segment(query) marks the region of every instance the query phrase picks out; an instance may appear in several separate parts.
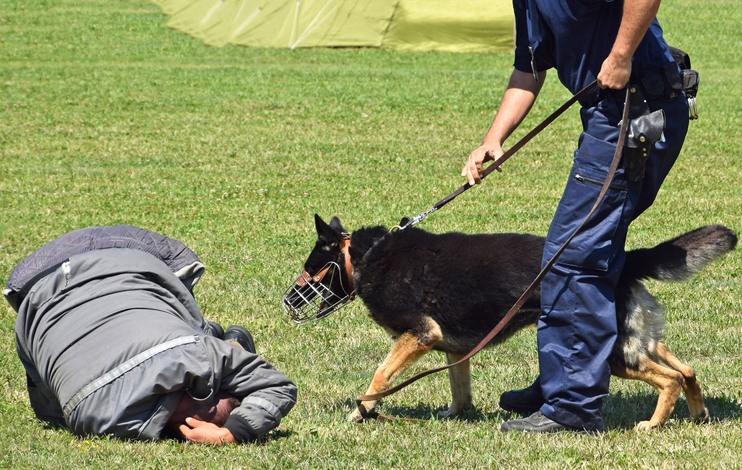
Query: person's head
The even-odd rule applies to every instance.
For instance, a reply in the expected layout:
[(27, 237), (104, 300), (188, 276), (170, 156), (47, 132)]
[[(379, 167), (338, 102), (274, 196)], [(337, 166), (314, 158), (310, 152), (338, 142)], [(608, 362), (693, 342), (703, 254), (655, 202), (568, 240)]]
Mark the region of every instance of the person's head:
[(187, 393), (183, 393), (180, 401), (166, 424), (166, 430), (169, 435), (178, 437), (182, 436), (178, 429), (179, 425), (185, 424), (185, 419), (189, 417), (195, 418), (200, 420), (210, 422), (219, 426), (223, 426), (230, 414), (241, 403), (234, 397), (224, 393), (217, 394), (217, 396), (210, 400), (200, 401), (195, 400)]

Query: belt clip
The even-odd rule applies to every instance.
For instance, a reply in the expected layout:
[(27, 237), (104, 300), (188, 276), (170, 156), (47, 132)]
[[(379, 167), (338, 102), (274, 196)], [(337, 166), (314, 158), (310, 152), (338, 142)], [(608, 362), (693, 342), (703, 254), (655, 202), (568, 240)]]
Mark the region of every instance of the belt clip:
[(698, 112), (696, 102), (696, 98), (693, 96), (687, 96), (689, 111), (689, 118), (690, 120), (694, 120), (698, 119)]

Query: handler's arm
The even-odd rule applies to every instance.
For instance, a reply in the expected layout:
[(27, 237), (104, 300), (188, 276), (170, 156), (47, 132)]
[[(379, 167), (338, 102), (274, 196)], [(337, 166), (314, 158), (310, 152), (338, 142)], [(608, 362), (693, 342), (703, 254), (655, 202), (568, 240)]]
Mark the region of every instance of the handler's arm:
[(622, 19), (617, 36), (610, 53), (603, 63), (597, 78), (598, 83), (601, 88), (618, 89), (624, 88), (628, 82), (631, 74), (631, 59), (633, 55), (659, 10), (661, 0), (624, 0)]
[(469, 155), (467, 162), (461, 172), (461, 177), (466, 177), (470, 185), (481, 183), (481, 175), (484, 162), (494, 160), (503, 154), (502, 145), (528, 114), (540, 91), (546, 76), (546, 71), (538, 72), (538, 80), (535, 80), (532, 72), (526, 72), (514, 69), (512, 73), (502, 101), (491, 126), (484, 139), (482, 144)]

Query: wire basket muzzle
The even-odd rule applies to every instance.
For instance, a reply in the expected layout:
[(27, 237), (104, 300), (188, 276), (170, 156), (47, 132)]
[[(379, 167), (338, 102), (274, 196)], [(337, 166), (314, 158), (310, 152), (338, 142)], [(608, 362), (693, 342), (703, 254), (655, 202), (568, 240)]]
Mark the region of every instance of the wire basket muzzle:
[(311, 277), (304, 271), (285, 292), (282, 297), (282, 304), (288, 316), (297, 324), (304, 324), (315, 321), (327, 316), (353, 299), (343, 284), (343, 273), (339, 265), (334, 262), (330, 262), (319, 271), (321, 276), (318, 281), (313, 280), (318, 276)]

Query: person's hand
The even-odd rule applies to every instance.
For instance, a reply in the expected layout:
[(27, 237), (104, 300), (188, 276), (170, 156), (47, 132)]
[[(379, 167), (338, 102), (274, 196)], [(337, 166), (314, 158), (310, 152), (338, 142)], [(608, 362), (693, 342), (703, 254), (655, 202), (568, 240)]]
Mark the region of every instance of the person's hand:
[(209, 422), (199, 420), (195, 418), (189, 417), (185, 419), (186, 424), (179, 426), (179, 430), (185, 439), (191, 442), (204, 443), (219, 445), (236, 442), (232, 434), (228, 429)]
[[(469, 184), (472, 186), (481, 182), (483, 170), (483, 165), (485, 162), (494, 160), (499, 157), (504, 153), (502, 149), (499, 145), (482, 145), (476, 149), (470, 154), (466, 163), (461, 172), (461, 176), (467, 178)], [(502, 171), (501, 167), (496, 167), (497, 171)]]
[(597, 77), (597, 81), (600, 88), (605, 89), (610, 89), (619, 90), (624, 88), (629, 81), (632, 68), (630, 57), (626, 59), (619, 58), (614, 54), (610, 54), (602, 64), (601, 69)]

